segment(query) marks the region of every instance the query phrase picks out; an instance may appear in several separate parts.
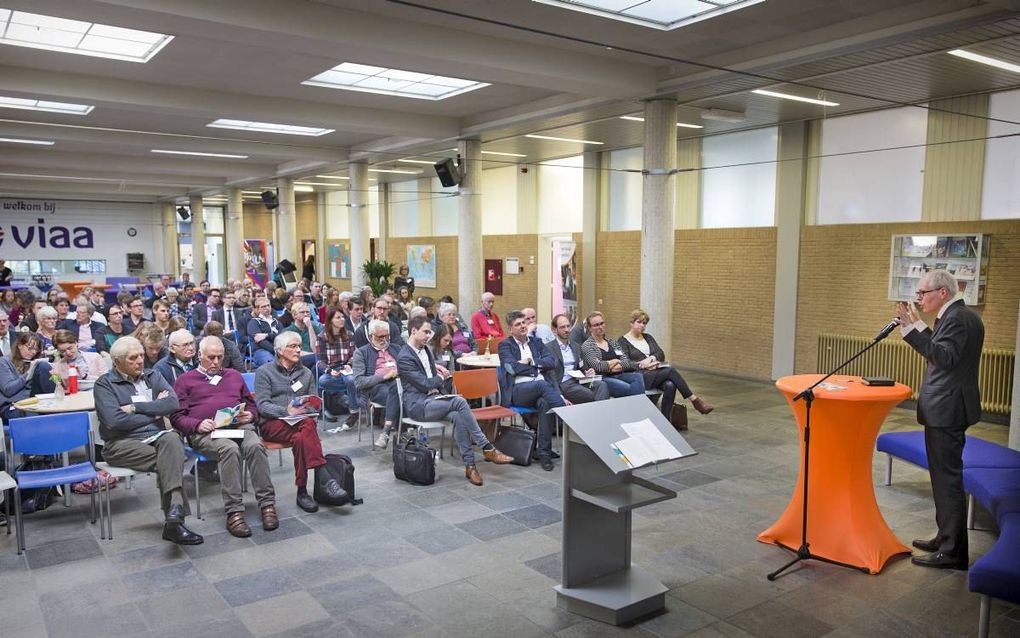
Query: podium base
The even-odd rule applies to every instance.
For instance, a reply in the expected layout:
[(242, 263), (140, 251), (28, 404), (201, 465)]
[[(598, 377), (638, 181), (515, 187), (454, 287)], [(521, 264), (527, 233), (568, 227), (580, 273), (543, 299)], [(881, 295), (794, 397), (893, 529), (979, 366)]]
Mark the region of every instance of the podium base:
[(612, 625), (625, 624), (665, 608), (665, 593), (669, 590), (650, 573), (632, 564), (629, 569), (621, 570), (586, 583), (582, 586), (569, 588), (559, 585), (554, 588), (557, 593), (557, 603), (559, 607), (573, 613)]

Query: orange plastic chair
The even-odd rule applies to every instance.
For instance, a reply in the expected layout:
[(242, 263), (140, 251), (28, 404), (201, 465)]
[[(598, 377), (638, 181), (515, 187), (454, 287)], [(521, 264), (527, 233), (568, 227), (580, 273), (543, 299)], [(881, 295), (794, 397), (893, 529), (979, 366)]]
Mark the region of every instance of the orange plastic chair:
[(476, 399), (481, 399), (493, 394), (497, 395), (497, 405), (471, 409), (477, 420), (500, 420), (504, 418), (513, 418), (516, 414), (513, 410), (499, 405), (499, 386), (496, 369), (492, 368), (457, 371), (452, 373), (455, 392), (467, 400)]

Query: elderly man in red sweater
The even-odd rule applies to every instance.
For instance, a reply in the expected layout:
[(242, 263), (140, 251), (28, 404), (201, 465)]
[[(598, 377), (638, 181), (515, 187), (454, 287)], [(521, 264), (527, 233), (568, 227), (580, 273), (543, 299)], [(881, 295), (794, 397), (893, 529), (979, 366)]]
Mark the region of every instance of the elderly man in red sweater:
[[(217, 460), (226, 514), (226, 530), (236, 537), (250, 537), (251, 531), (245, 520), (241, 481), (241, 456), (246, 463), (261, 513), (263, 530), (271, 531), (277, 529), (279, 524), (275, 503), (275, 492), (271, 481), (267, 453), (254, 427), (257, 417), (256, 403), (239, 372), (223, 367), (224, 346), (218, 337), (209, 336), (202, 339), (199, 346), (200, 363), (198, 367), (179, 376), (173, 386), (179, 398), (180, 408), (171, 419), (172, 425), (190, 439), (193, 449), (208, 457)], [(232, 408), (239, 404), (243, 406), (228, 429), (242, 431), (242, 438), (216, 438), (213, 434), (217, 428), (214, 420), (218, 410)]]

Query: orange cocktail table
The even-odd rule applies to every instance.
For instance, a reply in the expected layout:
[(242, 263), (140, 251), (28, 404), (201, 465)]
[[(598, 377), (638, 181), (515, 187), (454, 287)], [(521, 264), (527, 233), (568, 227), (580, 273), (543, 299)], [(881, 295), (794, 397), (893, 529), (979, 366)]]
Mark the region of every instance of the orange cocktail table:
[[(896, 538), (882, 517), (875, 498), (872, 474), (872, 462), (877, 434), (886, 416), (900, 402), (910, 396), (912, 390), (904, 384), (882, 387), (864, 385), (860, 377), (834, 375), (826, 383), (847, 388), (833, 391), (820, 386), (815, 389), (811, 418), (807, 540), (812, 554), (837, 562), (866, 569), (876, 575), (891, 556), (911, 551)], [(780, 544), (796, 551), (802, 542), (804, 432), (806, 409), (804, 400), (793, 401), (794, 396), (820, 379), (824, 375), (806, 374), (781, 377), (776, 383), (793, 410), (801, 437), (801, 470), (791, 501), (777, 522), (757, 536), (760, 542)]]

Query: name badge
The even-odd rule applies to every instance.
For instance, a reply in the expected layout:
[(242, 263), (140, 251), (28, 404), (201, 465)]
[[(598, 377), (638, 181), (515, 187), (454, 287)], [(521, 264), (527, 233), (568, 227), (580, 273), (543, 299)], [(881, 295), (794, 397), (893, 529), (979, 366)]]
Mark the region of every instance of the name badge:
[(130, 398), (132, 403), (148, 402), (152, 399), (143, 395), (134, 395)]
[(388, 361), (384, 364), (388, 367), (396, 367), (396, 363), (392, 361)]
[(623, 356), (623, 354), (622, 350), (616, 348), (615, 353), (618, 356)]
[(291, 385), (291, 389), (296, 392), (301, 389), (303, 385), (300, 381), (296, 381), (295, 383)]
[(208, 379), (209, 384), (215, 386), (221, 381), (221, 377), (220, 375), (216, 375)]
[(449, 354), (445, 354), (441, 357), (441, 361), (447, 362), (450, 360), (450, 356)]
[(489, 325), (494, 325), (495, 323), (495, 321), (491, 318), (487, 320), (487, 321)]

